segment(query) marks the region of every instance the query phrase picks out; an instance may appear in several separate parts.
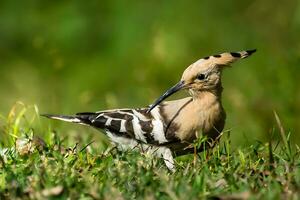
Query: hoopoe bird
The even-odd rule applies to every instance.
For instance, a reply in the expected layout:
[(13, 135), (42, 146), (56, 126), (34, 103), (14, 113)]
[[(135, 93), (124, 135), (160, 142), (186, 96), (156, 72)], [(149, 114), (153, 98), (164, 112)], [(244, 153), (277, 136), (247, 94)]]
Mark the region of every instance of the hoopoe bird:
[[(247, 51), (224, 53), (205, 57), (190, 65), (184, 72), (179, 82), (168, 90), (151, 105), (149, 107), (134, 109), (121, 109), (107, 110), (95, 112), (86, 112), (78, 113), (72, 116), (43, 114), (43, 116), (54, 119), (87, 125), (103, 131), (118, 148), (122, 150), (135, 149), (153, 154), (162, 158), (167, 166), (173, 172), (175, 168), (173, 156), (185, 154), (193, 152), (191, 144), (201, 134), (212, 140), (216, 140), (223, 130), (226, 116), (221, 99), (223, 89), (221, 79), (223, 69), (227, 66), (236, 61), (248, 57), (257, 50), (249, 50)], [(188, 90), (190, 96), (182, 99), (167, 101), (163, 101), (168, 97), (181, 90)]]

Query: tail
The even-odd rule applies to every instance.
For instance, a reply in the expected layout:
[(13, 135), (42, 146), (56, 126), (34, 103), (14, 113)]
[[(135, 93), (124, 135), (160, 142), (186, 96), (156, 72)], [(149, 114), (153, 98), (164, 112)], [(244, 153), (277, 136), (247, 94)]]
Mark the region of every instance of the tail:
[(255, 52), (256, 52), (256, 49), (251, 49), (253, 50), (249, 50), (237, 52), (228, 52), (211, 56), (210, 56), (203, 58), (205, 61), (216, 64), (220, 66), (227, 66), (236, 61), (240, 59), (246, 58), (251, 55)]
[(75, 123), (83, 124), (87, 125), (91, 125), (91, 122), (90, 117), (95, 115), (95, 113), (79, 113), (73, 116), (61, 115), (45, 114), (41, 114), (41, 116), (46, 117), (52, 119), (54, 119), (68, 122)]

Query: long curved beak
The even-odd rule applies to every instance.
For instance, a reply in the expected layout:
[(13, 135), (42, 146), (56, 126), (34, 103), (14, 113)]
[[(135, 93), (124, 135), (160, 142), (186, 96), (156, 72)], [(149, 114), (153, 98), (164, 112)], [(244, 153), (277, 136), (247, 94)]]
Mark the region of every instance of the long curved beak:
[(158, 105), (164, 100), (168, 97), (180, 90), (184, 88), (185, 86), (185, 85), (184, 81), (181, 81), (179, 82), (175, 85), (169, 89), (161, 96), (151, 105), (147, 112), (148, 113)]

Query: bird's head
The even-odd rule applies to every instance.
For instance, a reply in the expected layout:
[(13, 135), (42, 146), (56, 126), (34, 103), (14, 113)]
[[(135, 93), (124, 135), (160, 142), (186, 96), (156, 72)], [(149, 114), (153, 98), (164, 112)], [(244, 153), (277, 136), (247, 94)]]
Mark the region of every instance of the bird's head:
[(191, 65), (184, 71), (180, 81), (175, 85), (168, 90), (153, 103), (149, 109), (149, 112), (155, 107), (159, 104), (165, 99), (178, 91), (185, 89), (189, 89), (192, 94), (196, 94), (202, 91), (214, 91), (221, 88), (221, 74), (224, 67), (228, 66), (232, 63), (240, 59), (245, 58), (249, 56), (256, 51), (255, 48), (254, 50), (250, 50), (238, 52), (224, 53), (216, 55), (210, 56), (200, 59)]

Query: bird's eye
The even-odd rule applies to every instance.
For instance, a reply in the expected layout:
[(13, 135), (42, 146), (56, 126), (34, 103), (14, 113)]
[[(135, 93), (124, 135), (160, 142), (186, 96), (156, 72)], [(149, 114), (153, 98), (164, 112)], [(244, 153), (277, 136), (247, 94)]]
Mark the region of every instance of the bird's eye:
[(199, 74), (197, 77), (198, 80), (204, 80), (205, 78), (205, 74)]

